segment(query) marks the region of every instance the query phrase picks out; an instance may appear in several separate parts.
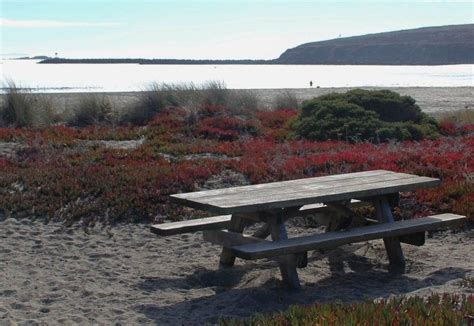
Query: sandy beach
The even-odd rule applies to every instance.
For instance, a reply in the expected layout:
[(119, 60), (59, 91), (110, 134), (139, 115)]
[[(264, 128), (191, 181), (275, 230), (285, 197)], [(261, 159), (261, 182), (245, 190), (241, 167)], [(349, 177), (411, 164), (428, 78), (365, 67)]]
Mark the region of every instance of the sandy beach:
[[(413, 97), (421, 108), (426, 113), (433, 114), (458, 110), (469, 108), (474, 109), (474, 87), (413, 87), (385, 88), (367, 87), (363, 89), (389, 89), (396, 92)], [(314, 88), (284, 89), (251, 89), (247, 90), (256, 94), (260, 101), (261, 106), (271, 108), (274, 100), (279, 94), (289, 93), (294, 94), (299, 102), (332, 92), (345, 92), (353, 88)], [(69, 110), (74, 107), (84, 93), (44, 93), (53, 101), (53, 106), (63, 112)], [(120, 111), (134, 103), (140, 94), (140, 92), (119, 92), (115, 93), (95, 93), (109, 97), (115, 110)], [(0, 94), (0, 102), (4, 100), (5, 95)]]
[[(310, 253), (308, 268), (300, 269), (303, 291), (290, 292), (283, 288), (276, 263), (267, 261), (238, 261), (233, 269), (221, 271), (217, 268), (220, 249), (203, 241), (200, 233), (165, 237), (158, 237), (150, 232), (147, 225), (119, 225), (109, 229), (94, 229), (84, 230), (78, 227), (64, 228), (61, 224), (8, 218), (0, 222), (0, 269), (2, 273), (0, 280), (0, 325), (28, 324), (79, 324), (120, 325), (141, 324), (172, 325), (197, 325), (218, 322), (220, 317), (231, 318), (245, 318), (254, 314), (282, 310), (293, 304), (310, 304), (316, 302), (349, 301), (383, 298), (398, 295), (428, 295), (432, 293), (474, 293), (471, 289), (462, 286), (461, 279), (474, 276), (473, 230), (457, 233), (450, 231), (436, 233), (423, 247), (404, 246), (407, 263), (407, 274), (394, 277), (387, 272), (387, 261), (382, 241), (376, 241), (345, 246), (331, 251)], [(297, 222), (288, 229), (292, 235), (314, 232)]]

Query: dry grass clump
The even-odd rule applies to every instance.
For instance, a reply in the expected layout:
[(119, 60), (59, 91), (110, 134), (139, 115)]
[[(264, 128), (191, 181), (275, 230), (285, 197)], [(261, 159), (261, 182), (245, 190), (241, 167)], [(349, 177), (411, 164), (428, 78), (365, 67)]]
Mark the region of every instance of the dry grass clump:
[(121, 124), (143, 125), (149, 121), (158, 113), (168, 107), (177, 107), (185, 105), (190, 102), (194, 102), (196, 95), (196, 88), (193, 83), (174, 85), (175, 84), (157, 83), (151, 83), (145, 90), (140, 93), (136, 103), (131, 107), (121, 116), (119, 120)]
[(112, 104), (109, 97), (102, 95), (91, 93), (87, 93), (82, 95), (68, 120), (68, 124), (72, 126), (82, 127), (95, 124), (107, 124), (111, 122), (113, 117), (112, 112)]
[(230, 98), (230, 92), (227, 88), (224, 82), (220, 81), (208, 81), (201, 85), (197, 90), (200, 96), (200, 100), (198, 104), (202, 104), (214, 106), (228, 106)]
[(272, 104), (272, 108), (275, 110), (284, 109), (297, 109), (299, 105), (298, 102), (296, 95), (292, 92), (288, 90), (284, 90), (279, 93), (274, 99)]
[(227, 106), (228, 111), (235, 115), (252, 115), (252, 113), (261, 109), (261, 105), (260, 100), (258, 96), (254, 91), (248, 90), (235, 90), (230, 90)]
[(140, 94), (136, 104), (123, 114), (120, 120), (122, 124), (130, 124), (139, 125), (146, 124), (153, 116), (167, 108), (172, 107), (178, 107), (184, 109), (192, 115), (204, 106), (225, 107), (232, 115), (241, 115), (247, 110), (256, 110), (259, 106), (259, 100), (257, 95), (251, 91), (243, 90), (228, 90), (224, 82), (216, 81), (209, 81), (197, 86), (193, 83), (170, 84), (162, 83), (152, 83)]
[(62, 118), (54, 111), (51, 99), (47, 95), (33, 94), (28, 90), (20, 88), (12, 81), (8, 81), (5, 86), (6, 90), (5, 98), (0, 109), (0, 125), (19, 127), (44, 127), (59, 121)]
[(470, 124), (474, 124), (474, 108), (464, 108), (466, 109), (462, 109), (454, 111), (444, 112), (437, 115), (435, 116), (441, 121), (449, 121), (455, 123)]

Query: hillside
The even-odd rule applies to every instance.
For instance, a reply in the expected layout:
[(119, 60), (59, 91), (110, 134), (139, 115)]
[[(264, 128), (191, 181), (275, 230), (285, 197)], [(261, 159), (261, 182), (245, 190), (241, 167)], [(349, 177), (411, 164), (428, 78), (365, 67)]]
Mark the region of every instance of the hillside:
[(357, 36), (303, 44), (294, 48), (286, 50), (276, 61), (280, 64), (337, 64), (400, 65), (432, 65), (455, 64), (474, 64), (474, 24), (430, 27)]

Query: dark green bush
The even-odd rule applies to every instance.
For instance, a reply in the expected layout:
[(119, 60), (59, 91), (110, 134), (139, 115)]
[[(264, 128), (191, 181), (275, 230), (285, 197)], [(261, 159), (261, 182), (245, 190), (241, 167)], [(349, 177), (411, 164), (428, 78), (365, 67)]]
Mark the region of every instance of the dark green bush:
[(376, 131), (382, 126), (382, 122), (378, 118), (377, 114), (345, 101), (335, 100), (327, 101), (312, 101), (304, 106), (301, 115), (295, 123), (296, 130), (299, 135), (303, 135), (307, 138), (317, 140), (340, 139), (344, 140), (355, 139), (375, 139)]
[(408, 96), (402, 96), (395, 92), (388, 90), (370, 90), (356, 89), (340, 95), (344, 95), (348, 102), (358, 105), (364, 108), (364, 109), (373, 111), (379, 114), (381, 120), (388, 122), (402, 122), (411, 121), (416, 123), (420, 122), (424, 115), (414, 99)]
[(332, 93), (304, 102), (300, 114), (293, 125), (295, 134), (300, 137), (316, 140), (338, 139), (354, 141), (358, 140), (381, 141), (387, 141), (391, 139), (400, 140), (420, 140), (424, 138), (435, 138), (439, 135), (436, 121), (421, 111), (413, 98), (406, 96), (401, 96), (397, 93), (387, 90), (373, 91), (356, 89), (345, 93)]

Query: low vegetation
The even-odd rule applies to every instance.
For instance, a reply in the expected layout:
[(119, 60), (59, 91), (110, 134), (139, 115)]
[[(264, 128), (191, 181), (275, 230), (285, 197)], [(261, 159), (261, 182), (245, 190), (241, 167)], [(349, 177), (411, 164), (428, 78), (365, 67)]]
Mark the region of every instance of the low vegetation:
[(393, 139), (401, 141), (406, 140), (419, 140), (427, 138), (433, 139), (439, 136), (437, 123), (434, 119), (424, 114), (412, 98), (408, 96), (401, 96), (397, 93), (387, 90), (374, 91), (368, 90), (357, 89), (342, 93), (333, 93), (324, 95), (304, 103), (300, 114), (294, 123), (295, 134), (300, 137), (313, 140), (337, 140), (383, 142)]
[(439, 120), (443, 121), (447, 121), (458, 124), (474, 124), (474, 108), (472, 107), (466, 106), (464, 109), (453, 111), (444, 112), (439, 114), (438, 115)]
[(118, 119), (119, 123), (123, 125), (146, 125), (157, 113), (169, 108), (180, 108), (186, 110), (191, 119), (202, 106), (225, 107), (230, 114), (237, 115), (246, 115), (249, 110), (254, 111), (259, 109), (259, 99), (255, 94), (247, 90), (231, 90), (227, 89), (224, 83), (216, 81), (210, 81), (197, 86), (192, 83), (172, 84), (160, 83), (154, 83), (148, 86), (144, 91), (140, 93), (137, 102), (125, 111)]
[(4, 100), (0, 108), (0, 125), (18, 127), (44, 127), (60, 120), (59, 115), (54, 111), (50, 99), (46, 96), (38, 94), (33, 94), (29, 91), (18, 87), (14, 82), (10, 81), (6, 85), (7, 91)]
[(113, 119), (113, 110), (111, 101), (107, 96), (91, 93), (87, 93), (82, 95), (69, 119), (68, 124), (72, 126), (83, 127), (90, 125), (95, 125), (111, 123)]
[(48, 95), (31, 93), (28, 89), (17, 87), (15, 83), (11, 81), (5, 85), (5, 97), (0, 110), (0, 126), (19, 127), (45, 127), (60, 122), (66, 122), (69, 126), (81, 127), (92, 125), (104, 125), (115, 124), (137, 126), (144, 126), (158, 113), (165, 109), (173, 107), (185, 109), (191, 118), (203, 106), (215, 106), (226, 108), (227, 112), (235, 116), (247, 116), (252, 112), (260, 109), (260, 104), (258, 96), (250, 90), (229, 90), (222, 81), (209, 81), (199, 85), (191, 83), (171, 84), (161, 83), (152, 83), (144, 90), (138, 94), (136, 102), (123, 110), (118, 110), (107, 95), (91, 93), (84, 93), (79, 98), (64, 114), (59, 114), (62, 110), (54, 106), (52, 99)]
[(298, 108), (299, 104), (296, 95), (292, 92), (288, 90), (286, 90), (281, 92), (274, 98), (272, 108), (278, 110), (285, 109)]
[(441, 295), (434, 294), (427, 298), (416, 297), (406, 298), (395, 298), (386, 300), (347, 304), (341, 303), (324, 303), (307, 306), (292, 306), (284, 312), (268, 315), (258, 315), (247, 320), (224, 320), (219, 323), (226, 326), (249, 325), (269, 326), (304, 325), (411, 325), (415, 326), (446, 325), (468, 326), (474, 324), (474, 296), (460, 296), (451, 294)]
[(462, 287), (469, 288), (474, 290), (474, 277), (466, 276), (460, 282), (460, 286)]
[[(238, 185), (241, 179), (251, 183), (258, 183), (375, 169), (385, 169), (441, 178), (443, 183), (442, 187), (403, 194), (403, 211), (408, 217), (431, 214), (437, 212), (452, 212), (474, 217), (474, 184), (472, 180), (474, 172), (474, 129), (466, 125), (463, 133), (415, 142), (393, 142), (377, 144), (366, 142), (352, 142), (330, 140), (317, 142), (292, 138), (292, 122), (298, 115), (298, 109), (288, 109), (269, 111), (259, 111), (242, 116), (217, 105), (203, 105), (193, 112), (183, 108), (166, 108), (156, 113), (145, 126), (92, 125), (82, 128), (59, 125), (39, 129), (23, 128), (0, 128), (0, 141), (18, 143), (22, 148), (13, 156), (0, 156), (0, 208), (10, 215), (20, 217), (39, 217), (71, 223), (77, 221), (87, 224), (101, 222), (174, 220), (195, 217), (200, 214), (169, 203), (168, 197), (170, 193), (193, 191), (205, 188), (208, 180), (230, 173), (241, 177), (226, 183)], [(110, 141), (133, 141), (138, 146), (128, 147), (107, 146)]]

